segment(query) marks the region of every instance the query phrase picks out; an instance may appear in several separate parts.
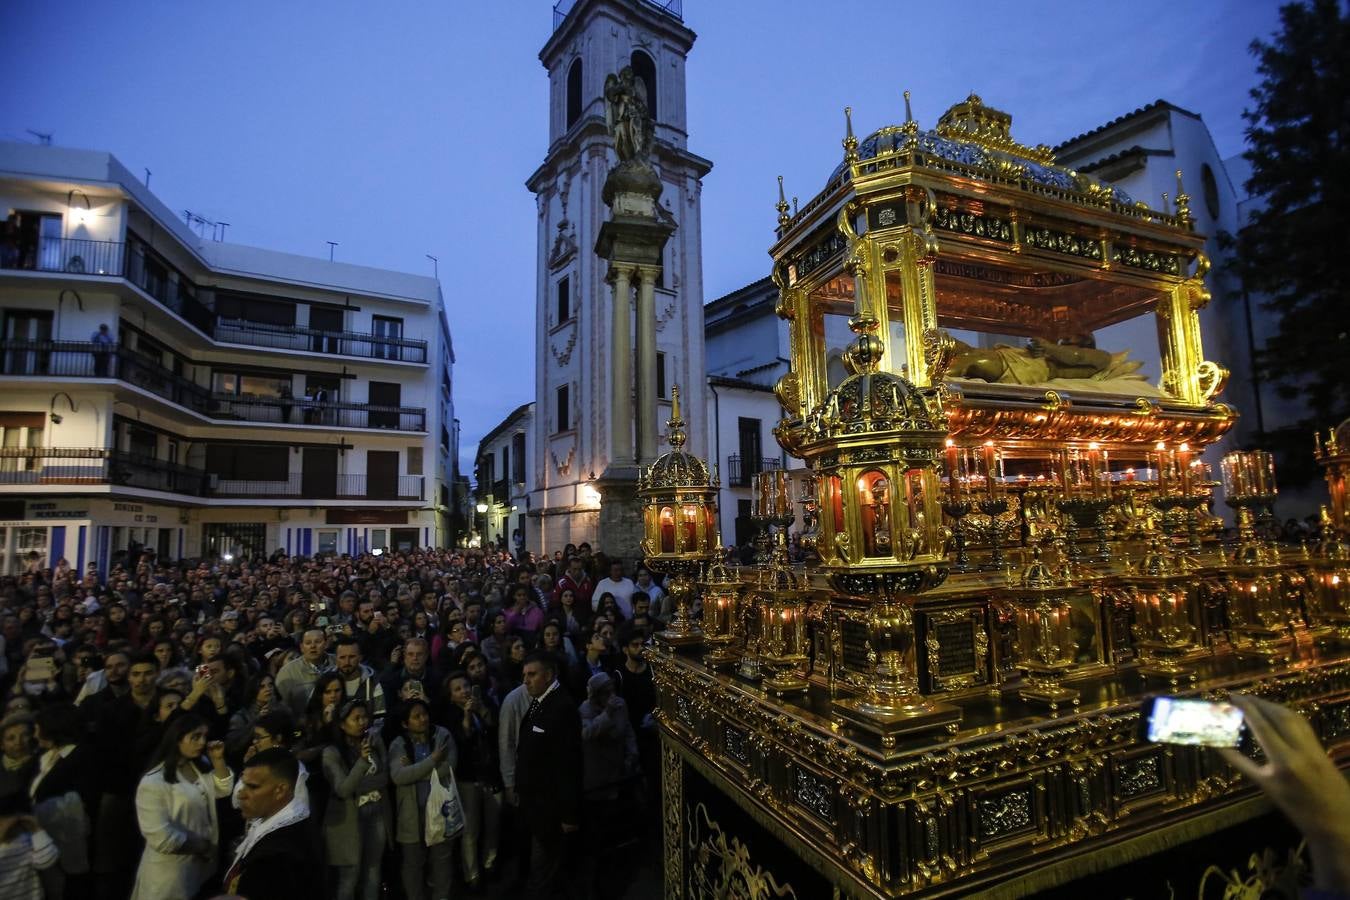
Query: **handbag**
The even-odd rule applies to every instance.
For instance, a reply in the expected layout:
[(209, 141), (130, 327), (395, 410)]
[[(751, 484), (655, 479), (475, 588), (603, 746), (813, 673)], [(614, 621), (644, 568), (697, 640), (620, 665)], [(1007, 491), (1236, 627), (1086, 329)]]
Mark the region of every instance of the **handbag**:
[(450, 770), (448, 783), (443, 783), (434, 767), (430, 775), (430, 788), (425, 807), (426, 826), (425, 831), (425, 842), (427, 846), (433, 846), (458, 836), (465, 826), (464, 813), (453, 770)]

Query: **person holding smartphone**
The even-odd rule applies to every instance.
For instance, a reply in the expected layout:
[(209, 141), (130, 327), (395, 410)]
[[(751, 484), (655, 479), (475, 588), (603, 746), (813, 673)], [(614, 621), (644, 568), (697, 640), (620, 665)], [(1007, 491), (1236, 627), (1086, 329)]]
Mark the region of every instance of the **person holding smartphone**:
[(461, 842), (462, 862), (465, 879), (471, 889), (479, 883), (480, 871), (494, 872), (498, 850), (502, 802), (502, 788), (493, 711), (485, 701), (481, 685), (472, 683), (465, 672), (457, 671), (447, 676), (447, 692), (452, 705), (449, 720), (449, 729), (459, 750), (455, 771), (465, 816), (465, 827)]
[(1243, 712), (1247, 728), (1265, 753), (1266, 761), (1259, 764), (1233, 747), (1219, 750), (1226, 762), (1256, 783), (1304, 835), (1312, 867), (1315, 893), (1303, 892), (1305, 900), (1319, 900), (1350, 896), (1350, 782), (1331, 760), (1308, 720), (1297, 712), (1282, 705), (1252, 696), (1233, 694), (1229, 701)]
[(329, 743), (322, 752), (322, 770), (332, 793), (325, 812), (323, 830), (328, 862), (336, 871), (335, 897), (339, 900), (379, 900), (381, 862), (388, 832), (387, 807), (389, 771), (384, 743), (370, 730), (371, 718), (366, 704), (359, 700), (348, 700), (339, 709), (330, 731)]
[(395, 839), (399, 846), (402, 861), (401, 878), (406, 900), (426, 900), (428, 882), (431, 886), (431, 900), (450, 897), (453, 839), (446, 839), (431, 846), (426, 845), (427, 818), (425, 810), (431, 787), (431, 777), (433, 770), (442, 784), (449, 786), (457, 755), (455, 743), (446, 729), (432, 724), (429, 707), (424, 700), (415, 698), (402, 703), (399, 732), (390, 745), (390, 779), (393, 783), (396, 803), (395, 816)]

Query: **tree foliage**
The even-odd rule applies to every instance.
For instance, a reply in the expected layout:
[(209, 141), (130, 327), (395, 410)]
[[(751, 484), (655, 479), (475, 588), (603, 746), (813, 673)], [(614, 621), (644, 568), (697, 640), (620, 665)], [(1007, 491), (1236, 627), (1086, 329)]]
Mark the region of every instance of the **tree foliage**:
[(1257, 356), (1262, 375), (1275, 384), (1281, 396), (1298, 402), (1308, 411), (1300, 430), (1332, 426), (1350, 416), (1350, 187), (1350, 17), (1339, 0), (1310, 0), (1281, 7), (1281, 29), (1269, 42), (1258, 40), (1251, 45), (1262, 81), (1250, 93), (1254, 105), (1244, 112), (1252, 173), (1245, 187), (1261, 204), (1235, 238), (1235, 264), (1245, 290), (1277, 315), (1274, 332), (1255, 337), (1265, 344)]

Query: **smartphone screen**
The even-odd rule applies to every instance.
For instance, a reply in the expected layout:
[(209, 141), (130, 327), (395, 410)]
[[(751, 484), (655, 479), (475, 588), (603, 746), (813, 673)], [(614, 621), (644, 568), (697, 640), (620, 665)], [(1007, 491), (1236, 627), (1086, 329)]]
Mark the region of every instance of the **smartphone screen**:
[(25, 680), (34, 682), (51, 680), (55, 675), (56, 669), (54, 660), (49, 657), (34, 657), (29, 660), (25, 669)]
[(1243, 712), (1232, 704), (1171, 697), (1158, 697), (1153, 700), (1148, 720), (1146, 736), (1151, 742), (1221, 747), (1239, 747), (1242, 738)]

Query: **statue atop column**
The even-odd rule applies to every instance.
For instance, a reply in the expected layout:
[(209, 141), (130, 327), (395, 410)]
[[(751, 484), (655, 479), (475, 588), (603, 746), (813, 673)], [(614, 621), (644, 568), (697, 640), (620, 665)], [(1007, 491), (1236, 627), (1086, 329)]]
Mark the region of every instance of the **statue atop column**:
[(655, 202), (662, 192), (662, 185), (651, 164), (655, 126), (651, 113), (645, 85), (633, 72), (631, 67), (625, 67), (617, 73), (610, 73), (605, 80), (606, 121), (618, 158), (618, 165), (611, 170), (602, 189), (602, 199), (617, 215), (634, 214), (646, 217), (657, 217), (661, 215)]
[(635, 75), (630, 67), (625, 67), (617, 75), (612, 73), (607, 76), (604, 89), (607, 126), (614, 141), (620, 164), (633, 163), (644, 166), (648, 165), (654, 134), (654, 125), (644, 84)]

